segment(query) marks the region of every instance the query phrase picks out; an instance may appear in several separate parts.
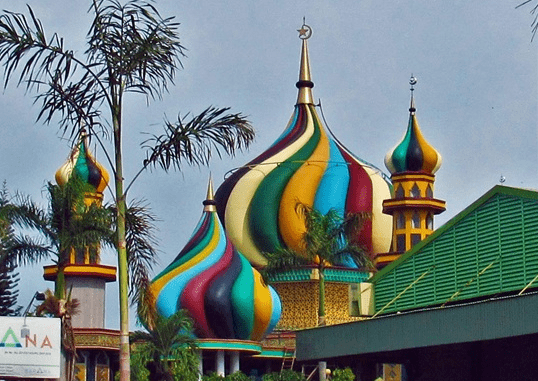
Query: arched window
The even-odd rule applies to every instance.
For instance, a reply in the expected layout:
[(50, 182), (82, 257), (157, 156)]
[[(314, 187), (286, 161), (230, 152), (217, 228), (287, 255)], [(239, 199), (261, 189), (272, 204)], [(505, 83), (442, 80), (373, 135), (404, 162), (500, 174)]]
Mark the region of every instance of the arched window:
[(434, 229), (433, 217), (434, 216), (430, 213), (429, 212), (426, 218), (426, 225), (427, 229), (432, 230)]
[(419, 198), (421, 197), (420, 190), (417, 184), (415, 183), (411, 189), (410, 194), (411, 197), (414, 198)]
[(398, 185), (395, 193), (395, 197), (399, 199), (404, 198), (404, 190), (402, 186)]
[(421, 224), (420, 217), (419, 213), (416, 211), (414, 211), (412, 217), (412, 228), (417, 228), (415, 229), (421, 228)]
[(431, 185), (432, 184), (428, 184), (426, 191), (426, 197), (431, 198), (433, 198), (433, 191)]

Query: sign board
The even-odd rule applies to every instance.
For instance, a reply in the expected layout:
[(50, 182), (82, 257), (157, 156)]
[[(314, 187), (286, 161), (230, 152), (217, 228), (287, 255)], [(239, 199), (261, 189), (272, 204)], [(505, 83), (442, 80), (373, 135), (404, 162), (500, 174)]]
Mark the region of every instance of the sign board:
[(61, 348), (61, 322), (59, 318), (17, 317), (0, 317), (0, 377), (41, 378), (60, 378)]

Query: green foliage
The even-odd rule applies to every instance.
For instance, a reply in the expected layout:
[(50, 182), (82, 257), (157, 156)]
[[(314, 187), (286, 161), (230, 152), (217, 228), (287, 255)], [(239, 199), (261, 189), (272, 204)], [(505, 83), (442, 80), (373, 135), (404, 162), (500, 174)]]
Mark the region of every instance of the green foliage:
[(188, 348), (176, 348), (173, 352), (172, 357), (175, 359), (171, 362), (170, 367), (173, 377), (174, 381), (198, 381), (199, 370), (198, 366), (199, 364), (199, 360), (197, 354), (192, 350)]
[(262, 377), (262, 381), (305, 381), (306, 377), (301, 372), (297, 372), (290, 369), (285, 369), (281, 372), (275, 372), (264, 374)]
[(203, 374), (202, 381), (220, 381), (225, 380), (225, 377), (219, 375), (215, 372), (211, 372), (210, 374), (204, 375)]
[(192, 334), (192, 321), (185, 310), (180, 310), (169, 318), (165, 318), (157, 314), (146, 332), (142, 331), (135, 331), (131, 337), (132, 342), (141, 343), (136, 345), (143, 347), (142, 351), (147, 361), (146, 365), (151, 362), (151, 375), (153, 379), (172, 381), (179, 378), (186, 380), (191, 379), (196, 380), (198, 372), (198, 360), (193, 351), (196, 347)]
[(251, 379), (241, 371), (237, 371), (230, 375), (227, 375), (225, 378), (226, 381), (251, 381)]
[(18, 273), (14, 272), (17, 268), (15, 260), (11, 254), (11, 247), (14, 243), (13, 238), (14, 235), (11, 221), (8, 218), (4, 212), (9, 206), (9, 195), (5, 181), (3, 187), (0, 191), (0, 316), (17, 316), (22, 308), (22, 306), (17, 306), (18, 289), (16, 289), (19, 281)]
[(213, 372), (209, 374), (202, 377), (202, 381), (223, 381), (221, 380), (228, 381), (251, 381), (251, 379), (241, 371), (237, 371), (230, 375), (228, 375), (224, 377), (219, 375), (215, 372)]
[(333, 371), (331, 377), (331, 381), (353, 381), (355, 380), (355, 376), (351, 369), (347, 367), (343, 369), (338, 368)]

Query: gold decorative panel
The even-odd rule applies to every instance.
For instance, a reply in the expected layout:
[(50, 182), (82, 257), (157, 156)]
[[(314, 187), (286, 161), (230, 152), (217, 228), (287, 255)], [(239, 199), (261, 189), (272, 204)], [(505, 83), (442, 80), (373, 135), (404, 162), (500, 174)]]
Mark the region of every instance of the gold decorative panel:
[[(318, 303), (319, 287), (317, 279), (312, 281), (294, 282), (281, 282), (272, 284), (281, 298), (282, 304), (282, 314), (277, 329), (287, 330), (291, 330), (315, 327), (318, 321)], [(351, 317), (349, 314), (349, 283), (331, 282), (325, 282), (325, 307), (326, 321), (328, 325), (360, 320), (358, 317)]]

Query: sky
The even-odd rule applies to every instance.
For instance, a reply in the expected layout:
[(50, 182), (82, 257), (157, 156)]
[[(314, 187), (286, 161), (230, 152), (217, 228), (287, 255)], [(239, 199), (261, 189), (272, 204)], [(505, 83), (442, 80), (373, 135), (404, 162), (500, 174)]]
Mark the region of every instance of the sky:
[[(515, 9), (522, 0), (486, 1), (480, 0), (402, 0), (387, 2), (368, 0), (276, 0), (270, 1), (160, 0), (155, 4), (163, 16), (175, 16), (180, 25), (179, 34), (187, 55), (175, 81), (162, 101), (152, 101), (148, 106), (143, 95), (131, 94), (125, 100), (124, 140), (125, 178), (128, 183), (140, 167), (145, 155), (139, 144), (148, 137), (144, 133), (161, 134), (163, 118), (175, 119), (178, 114), (199, 113), (208, 106), (228, 107), (247, 116), (256, 130), (256, 138), (248, 151), (237, 153), (235, 157), (213, 158), (209, 167), (183, 167), (181, 172), (155, 170), (144, 173), (133, 186), (128, 197), (147, 200), (158, 217), (159, 262), (154, 271), (158, 273), (171, 262), (186, 243), (201, 216), (210, 171), (216, 188), (230, 170), (239, 167), (269, 147), (287, 126), (296, 100), (301, 41), (297, 32), (304, 18), (314, 34), (308, 39), (314, 99), (321, 101), (324, 116), (330, 129), (354, 154), (388, 172), (383, 163), (384, 156), (403, 137), (409, 117), (409, 79), (412, 73), (418, 80), (414, 93), (419, 123), (424, 136), (443, 156), (443, 164), (436, 175), (435, 197), (447, 201), (447, 212), (436, 217), (436, 228), (443, 224), (505, 178), (504, 185), (538, 189), (538, 68), (537, 41), (531, 42), (531, 6)], [(61, 137), (56, 124), (35, 123), (40, 108), (32, 103), (35, 93), (26, 93), (12, 82), (0, 95), (0, 180), (6, 180), (10, 192), (20, 191), (46, 206), (45, 185), (66, 160), (70, 150), (69, 142)], [(64, 44), (81, 56), (91, 20), (88, 0), (27, 0), (50, 37), (55, 32), (64, 37)], [(21, 268), (19, 304), (26, 306), (34, 292), (53, 287), (53, 283), (42, 280), (42, 268), (47, 262)], [(119, 328), (117, 282), (107, 286), (106, 328)], [(0, 0), (0, 9), (21, 12), (27, 12), (23, 1)], [(101, 263), (116, 265), (114, 253), (104, 252)], [(106, 165), (104, 153), (92, 147), (97, 160)], [(132, 314), (131, 329), (135, 327)]]

